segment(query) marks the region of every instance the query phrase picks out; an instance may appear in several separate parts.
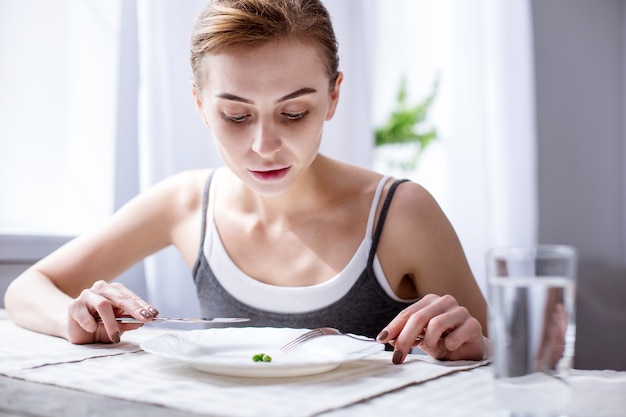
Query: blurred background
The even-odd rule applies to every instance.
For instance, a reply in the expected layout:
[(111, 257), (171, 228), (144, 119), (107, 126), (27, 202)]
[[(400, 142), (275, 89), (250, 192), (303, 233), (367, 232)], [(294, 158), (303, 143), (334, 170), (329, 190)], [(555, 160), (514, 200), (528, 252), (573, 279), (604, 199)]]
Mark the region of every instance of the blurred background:
[[(623, 304), (626, 275), (626, 0), (326, 0), (339, 40), (344, 83), (338, 113), (326, 128), (322, 152), (348, 162), (407, 177), (428, 187), (455, 226), (481, 288), (485, 289), (484, 254), (492, 246), (537, 243), (573, 244), (579, 251), (581, 276), (588, 277), (585, 286), (608, 289), (592, 303), (609, 305), (610, 297)], [(197, 116), (190, 91), (188, 41), (193, 21), (205, 2), (198, 0), (0, 0), (0, 294), (18, 273), (72, 237), (98, 225), (135, 194), (167, 176), (183, 170), (219, 165), (209, 134)], [(197, 311), (191, 274), (176, 253), (167, 249), (129, 270), (120, 280), (168, 314), (193, 314)], [(403, 80), (408, 106), (433, 98), (417, 128), (437, 135), (423, 150), (413, 144), (376, 146), (375, 132), (390, 120)], [(398, 157), (416, 150), (421, 151), (416, 165), (397, 163)]]

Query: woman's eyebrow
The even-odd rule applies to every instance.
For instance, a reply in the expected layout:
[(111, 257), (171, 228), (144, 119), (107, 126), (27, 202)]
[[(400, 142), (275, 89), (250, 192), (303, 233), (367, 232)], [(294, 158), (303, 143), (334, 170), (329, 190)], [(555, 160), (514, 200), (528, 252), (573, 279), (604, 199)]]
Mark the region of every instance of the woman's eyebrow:
[(253, 104), (253, 101), (228, 93), (220, 93), (215, 95), (215, 97), (216, 97), (228, 100), (241, 102), (249, 104)]
[(278, 99), (277, 102), (282, 102), (291, 99), (299, 97), (304, 95), (316, 93), (318, 91), (312, 88), (306, 87), (305, 87)]
[[(277, 102), (278, 103), (295, 98), (305, 95), (310, 94), (316, 93), (318, 91), (312, 88), (305, 87), (284, 96), (278, 99)], [(227, 93), (220, 93), (215, 95), (216, 97), (227, 100), (235, 101), (249, 104), (253, 104), (255, 103), (251, 100), (237, 96), (233, 94)]]

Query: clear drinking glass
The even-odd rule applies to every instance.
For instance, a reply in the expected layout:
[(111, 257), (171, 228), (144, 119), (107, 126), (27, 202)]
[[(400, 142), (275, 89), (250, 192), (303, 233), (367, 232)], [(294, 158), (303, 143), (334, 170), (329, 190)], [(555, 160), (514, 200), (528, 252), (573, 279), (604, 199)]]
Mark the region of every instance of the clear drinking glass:
[(573, 362), (575, 335), (575, 297), (577, 270), (577, 252), (573, 247), (561, 245), (537, 245), (528, 247), (507, 247), (491, 249), (486, 255), (489, 305), (489, 333), (493, 343), (493, 367), (495, 379), (495, 396), (498, 406), (506, 416), (561, 416), (566, 415), (571, 393), (567, 376)]

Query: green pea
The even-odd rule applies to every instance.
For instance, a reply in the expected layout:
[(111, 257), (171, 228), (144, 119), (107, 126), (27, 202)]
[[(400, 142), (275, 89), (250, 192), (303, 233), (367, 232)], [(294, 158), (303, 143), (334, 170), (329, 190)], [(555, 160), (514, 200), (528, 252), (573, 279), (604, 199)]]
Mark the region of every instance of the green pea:
[(252, 360), (255, 362), (271, 362), (272, 360), (271, 356), (267, 355), (263, 353), (259, 353), (252, 356)]

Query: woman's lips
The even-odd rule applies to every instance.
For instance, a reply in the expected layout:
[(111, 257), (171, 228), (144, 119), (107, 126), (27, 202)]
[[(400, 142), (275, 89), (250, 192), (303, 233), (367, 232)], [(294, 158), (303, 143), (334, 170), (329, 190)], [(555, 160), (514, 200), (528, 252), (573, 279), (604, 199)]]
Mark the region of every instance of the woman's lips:
[(263, 170), (259, 171), (255, 170), (249, 170), (255, 178), (261, 181), (269, 182), (273, 181), (277, 181), (281, 179), (286, 176), (288, 172), (291, 167), (287, 167), (283, 168), (270, 170)]

